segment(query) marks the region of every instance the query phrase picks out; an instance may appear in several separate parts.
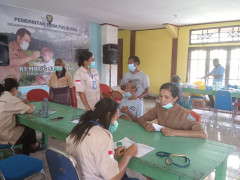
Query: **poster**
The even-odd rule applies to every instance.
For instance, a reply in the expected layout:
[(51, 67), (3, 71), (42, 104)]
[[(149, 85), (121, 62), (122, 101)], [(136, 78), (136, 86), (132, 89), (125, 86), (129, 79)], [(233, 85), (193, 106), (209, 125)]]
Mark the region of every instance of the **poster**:
[(15, 76), (19, 82), (19, 86), (40, 85), (46, 85), (51, 74), (54, 70), (54, 63), (57, 58), (62, 58), (65, 63), (65, 68), (73, 74), (78, 69), (76, 57), (76, 49), (89, 49), (89, 23), (87, 22), (70, 18), (39, 11), (32, 10), (1, 4), (0, 5), (0, 26), (1, 24), (0, 33), (0, 44), (6, 46), (6, 37), (7, 37), (9, 52), (9, 64), (8, 62), (0, 64), (0, 82), (8, 75)]

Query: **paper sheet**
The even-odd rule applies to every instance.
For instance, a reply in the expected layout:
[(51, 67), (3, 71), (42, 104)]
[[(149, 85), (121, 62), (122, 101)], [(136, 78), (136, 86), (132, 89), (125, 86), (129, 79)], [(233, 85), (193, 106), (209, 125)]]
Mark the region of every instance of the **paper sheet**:
[(152, 122), (152, 126), (156, 129), (154, 130), (159, 131), (163, 128), (165, 128), (163, 126), (153, 123)]
[[(137, 153), (136, 157), (141, 157), (150, 152), (154, 150), (155, 148), (148, 146), (143, 144), (137, 143), (138, 149), (138, 155)], [(132, 145), (132, 141), (130, 140), (126, 137), (125, 138), (117, 142), (121, 142), (122, 142), (122, 146), (125, 146), (127, 148)], [(114, 149), (118, 148), (117, 147), (117, 143), (116, 141), (114, 144)]]
[(80, 118), (71, 120), (72, 123), (76, 123), (76, 125), (79, 121), (79, 119)]

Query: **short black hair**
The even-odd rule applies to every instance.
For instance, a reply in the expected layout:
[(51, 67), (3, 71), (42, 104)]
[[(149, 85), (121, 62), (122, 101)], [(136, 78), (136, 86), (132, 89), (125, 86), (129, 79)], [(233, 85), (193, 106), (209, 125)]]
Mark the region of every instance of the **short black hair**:
[(172, 78), (172, 82), (175, 83), (179, 83), (181, 79), (179, 75), (174, 75)]
[(138, 63), (139, 66), (140, 64), (140, 59), (136, 56), (130, 56), (129, 59), (133, 59), (133, 61)]
[(94, 55), (88, 50), (84, 50), (82, 51), (77, 55), (78, 61), (78, 65), (79, 67), (83, 66), (85, 60), (86, 61), (90, 59), (88, 58), (90, 58)]
[(5, 78), (3, 82), (5, 83), (1, 84), (0, 85), (0, 96), (2, 95), (4, 91), (9, 91), (9, 92), (14, 88), (18, 89), (18, 85), (19, 87), (17, 80), (16, 80), (13, 78)]
[(214, 58), (213, 61), (214, 62), (219, 62), (219, 59), (218, 58)]
[(160, 88), (160, 90), (165, 89), (169, 90), (171, 93), (173, 97), (173, 98), (178, 97), (179, 93), (178, 94), (178, 89), (177, 85), (176, 85), (172, 83), (167, 83), (163, 84)]
[(25, 34), (28, 34), (31, 38), (31, 34), (27, 29), (23, 28), (19, 28), (21, 29), (18, 29), (16, 33), (16, 37), (19, 36), (22, 38)]

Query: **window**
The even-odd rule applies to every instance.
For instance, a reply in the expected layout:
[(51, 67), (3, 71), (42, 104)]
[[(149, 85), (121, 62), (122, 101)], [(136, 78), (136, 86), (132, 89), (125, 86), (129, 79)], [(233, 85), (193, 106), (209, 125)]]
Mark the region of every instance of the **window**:
[(190, 44), (204, 44), (228, 42), (240, 42), (240, 26), (230, 26), (232, 27), (227, 27), (211, 28), (205, 29), (191, 30), (190, 33)]
[[(240, 86), (240, 46), (229, 46), (225, 47), (217, 47), (195, 48), (189, 48), (188, 70), (187, 77), (187, 82), (192, 83), (202, 79), (200, 78), (209, 73), (213, 70), (214, 66), (213, 65), (213, 59), (218, 58), (220, 63), (225, 69), (225, 74), (223, 80), (223, 85), (231, 84), (232, 85), (236, 85)], [(213, 81), (213, 76), (206, 77), (208, 78), (203, 79), (204, 83), (211, 85)]]

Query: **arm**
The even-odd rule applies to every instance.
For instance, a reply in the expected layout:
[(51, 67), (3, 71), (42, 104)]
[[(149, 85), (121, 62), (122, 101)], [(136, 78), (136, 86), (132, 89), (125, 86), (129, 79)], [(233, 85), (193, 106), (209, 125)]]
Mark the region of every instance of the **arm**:
[(222, 75), (212, 75), (213, 77), (218, 79), (222, 77)]
[(212, 75), (212, 71), (211, 73), (209, 73), (206, 75), (202, 77), (202, 79)]
[(126, 169), (131, 158), (137, 154), (138, 152), (138, 148), (136, 144), (134, 144), (130, 146), (126, 151), (123, 156), (123, 157), (118, 164), (119, 170), (120, 171), (119, 174), (118, 174), (110, 180), (120, 180), (122, 178), (126, 171)]
[(138, 120), (139, 119), (135, 117), (129, 110), (128, 106), (123, 106), (120, 111), (127, 114), (131, 119), (132, 121), (137, 122)]
[(33, 104), (31, 104), (27, 105), (31, 108), (27, 111), (25, 112), (28, 114), (33, 113), (34, 109), (35, 109), (35, 105)]
[[(10, 60), (11, 65), (16, 66), (20, 66), (25, 63), (26, 63), (31, 60), (38, 59), (36, 58), (40, 57), (40, 53), (39, 51), (35, 51), (29, 56), (27, 56), (20, 58), (12, 56), (10, 57), (11, 61)], [(11, 49), (8, 51), (10, 51), (9, 53), (11, 54)], [(13, 55), (13, 51), (12, 49), (12, 53)]]
[(91, 109), (88, 103), (86, 96), (84, 92), (79, 92), (79, 94), (80, 98), (84, 105), (87, 110), (91, 110)]
[(176, 130), (169, 128), (162, 128), (161, 131), (165, 136), (177, 136), (188, 137), (201, 138), (206, 139), (206, 135), (204, 131), (202, 130), (196, 131), (198, 130)]
[(138, 97), (139, 99), (144, 97), (148, 95), (149, 93), (149, 88), (146, 88), (142, 94)]

